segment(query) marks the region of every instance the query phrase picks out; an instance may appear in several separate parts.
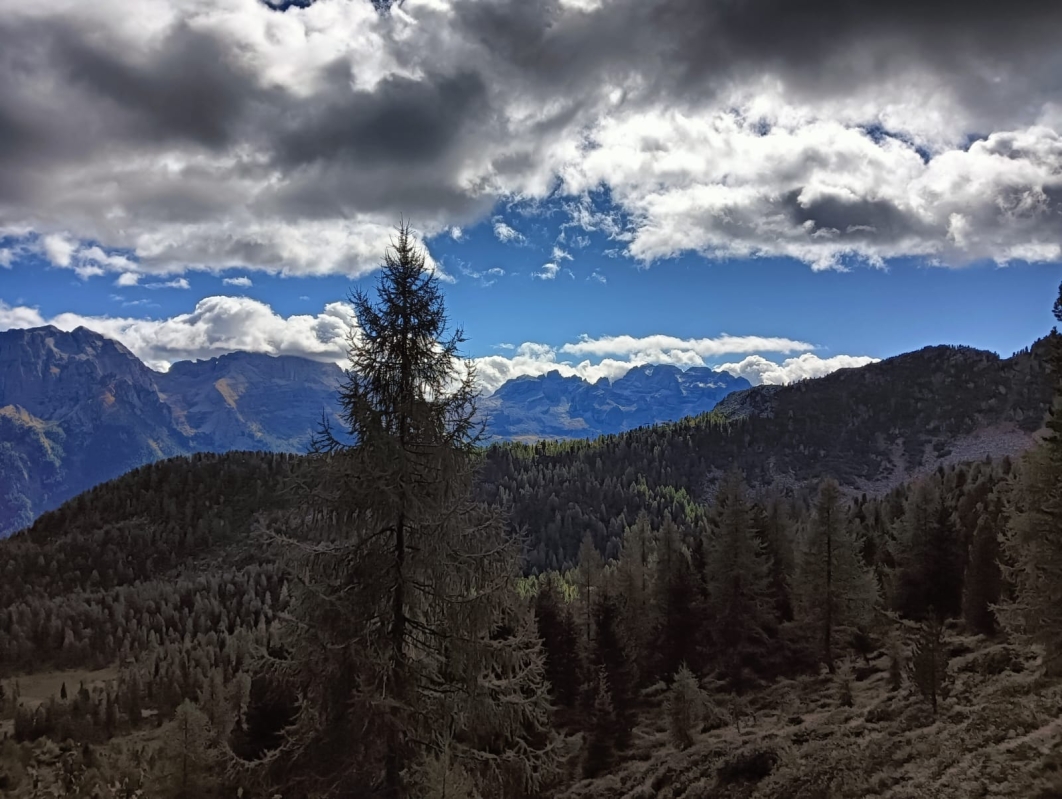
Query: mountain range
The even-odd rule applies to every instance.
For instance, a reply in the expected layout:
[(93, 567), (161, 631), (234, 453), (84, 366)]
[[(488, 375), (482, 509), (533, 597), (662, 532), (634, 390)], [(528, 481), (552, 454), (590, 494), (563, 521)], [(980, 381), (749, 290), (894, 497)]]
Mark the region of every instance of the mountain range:
[(670, 365), (636, 366), (612, 383), (605, 377), (592, 384), (576, 376), (564, 377), (556, 370), (541, 376), (522, 376), (509, 380), (478, 405), (486, 420), (488, 435), (497, 439), (534, 441), (544, 438), (584, 438), (627, 431), (641, 426), (671, 421), (712, 410), (730, 392), (752, 388), (748, 379), (703, 367), (694, 367), (685, 371)]
[[(322, 414), (335, 414), (337, 389), (344, 373), (338, 366), (297, 357), (238, 352), (207, 360), (177, 362), (166, 372), (153, 371), (122, 344), (82, 327), (69, 332), (51, 326), (0, 332), (0, 536), (22, 528), (42, 512), (87, 489), (151, 461), (188, 453), (240, 450), (304, 452)], [(706, 412), (731, 391), (751, 388), (748, 380), (702, 367), (683, 371), (671, 366), (641, 366), (611, 383), (605, 379), (594, 383), (556, 373), (512, 379), (479, 403), (490, 440), (592, 437)]]
[(40, 513), (85, 490), (147, 462), (193, 452), (244, 449), (304, 452), (315, 423), (334, 406), (335, 391), (343, 372), (336, 366), (295, 357), (236, 353), (207, 360), (176, 363), (166, 374), (151, 370), (123, 345), (82, 327), (67, 333), (52, 326), (0, 333), (0, 536), (27, 525)]

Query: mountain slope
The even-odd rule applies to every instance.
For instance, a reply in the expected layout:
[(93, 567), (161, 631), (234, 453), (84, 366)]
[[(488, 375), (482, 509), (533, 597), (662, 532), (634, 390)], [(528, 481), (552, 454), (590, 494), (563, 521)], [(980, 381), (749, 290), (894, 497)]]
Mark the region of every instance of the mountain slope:
[(26, 525), (38, 514), (95, 485), (150, 461), (198, 451), (220, 451), (238, 448), (283, 451), (304, 450), (313, 427), (327, 408), (331, 407), (342, 370), (332, 364), (243, 353), (203, 362), (175, 364), (171, 374), (154, 373), (122, 345), (84, 328), (66, 332), (50, 327), (0, 332), (0, 536)]

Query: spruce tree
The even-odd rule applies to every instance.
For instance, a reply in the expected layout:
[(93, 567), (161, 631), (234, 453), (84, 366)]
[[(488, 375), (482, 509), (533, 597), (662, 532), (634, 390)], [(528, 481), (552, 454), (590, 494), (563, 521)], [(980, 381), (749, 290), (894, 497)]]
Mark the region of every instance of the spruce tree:
[(821, 658), (831, 674), (835, 672), (834, 655), (835, 632), (838, 627), (858, 626), (867, 622), (877, 601), (877, 586), (874, 576), (861, 560), (858, 543), (853, 535), (844, 510), (838, 485), (831, 479), (822, 484), (815, 504), (812, 522), (801, 554), (797, 588), (799, 619), (809, 626), (820, 643)]
[(541, 647), (530, 615), (517, 596), (519, 542), (508, 534), (500, 512), (474, 502), (471, 489), (479, 458), (473, 368), (458, 357), (463, 333), (449, 330), (440, 284), (404, 223), (385, 256), (374, 299), (358, 288), (349, 297), (359, 326), (349, 339), (349, 369), (339, 394), (344, 433), (323, 424), (305, 468), (295, 477), (295, 509), (276, 525), (292, 574), (290, 610), (280, 625), (280, 656), (270, 668), (302, 697), (298, 714), (270, 768), (288, 794), (321, 796), (382, 795), (395, 799), (411, 795), (410, 773), (450, 745), (449, 755), (473, 778), (482, 794), (516, 796), (537, 790), (552, 763), (553, 751), (548, 730), (551, 712)]

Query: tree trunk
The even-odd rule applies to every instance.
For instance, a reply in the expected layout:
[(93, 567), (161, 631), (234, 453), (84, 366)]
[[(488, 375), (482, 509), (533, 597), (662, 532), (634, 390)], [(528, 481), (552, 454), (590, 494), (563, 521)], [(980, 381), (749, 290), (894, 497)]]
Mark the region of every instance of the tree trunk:
[(835, 667), (832, 655), (832, 620), (833, 601), (832, 578), (832, 525), (833, 521), (831, 508), (831, 514), (826, 527), (826, 597), (824, 643), (824, 654), (828, 671), (831, 675), (835, 673)]
[[(395, 555), (396, 573), (392, 599), (393, 620), (391, 633), (392, 659), (392, 690), (395, 703), (404, 702), (404, 646), (405, 626), (404, 603), (404, 577), (402, 572), (405, 556), (405, 531), (404, 516), (400, 515), (395, 530)], [(399, 799), (402, 795), (401, 776), (402, 766), (400, 749), (401, 745), (401, 736), (396, 724), (392, 723), (388, 735), (385, 769), (386, 795), (391, 799)]]

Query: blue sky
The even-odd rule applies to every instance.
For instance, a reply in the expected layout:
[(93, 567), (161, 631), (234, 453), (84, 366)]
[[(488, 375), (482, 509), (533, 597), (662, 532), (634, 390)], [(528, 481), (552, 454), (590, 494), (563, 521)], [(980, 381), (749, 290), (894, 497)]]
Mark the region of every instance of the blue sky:
[(67, 329), (81, 324), (120, 340), (154, 368), (240, 349), (341, 361), (346, 337), (358, 324), (342, 301), (353, 281), (371, 281), (391, 231), (402, 215), (413, 223), (446, 285), (451, 317), (465, 327), (484, 388), (553, 369), (591, 379), (614, 378), (638, 362), (723, 366), (756, 382), (783, 383), (938, 343), (966, 344), (1008, 354), (1047, 332), (1062, 267), (1062, 56), (1052, 32), (1062, 24), (1062, 3), (973, 8), (956, 17), (931, 4), (869, 4), (860, 15), (839, 17), (812, 1), (795, 14), (786, 0), (660, 0), (563, 0), (533, 5), (520, 0), (409, 0), (399, 5), (343, 0), (268, 3), (251, 0), (144, 0), (130, 26), (127, 0), (0, 2), (0, 329), (50, 323)]

